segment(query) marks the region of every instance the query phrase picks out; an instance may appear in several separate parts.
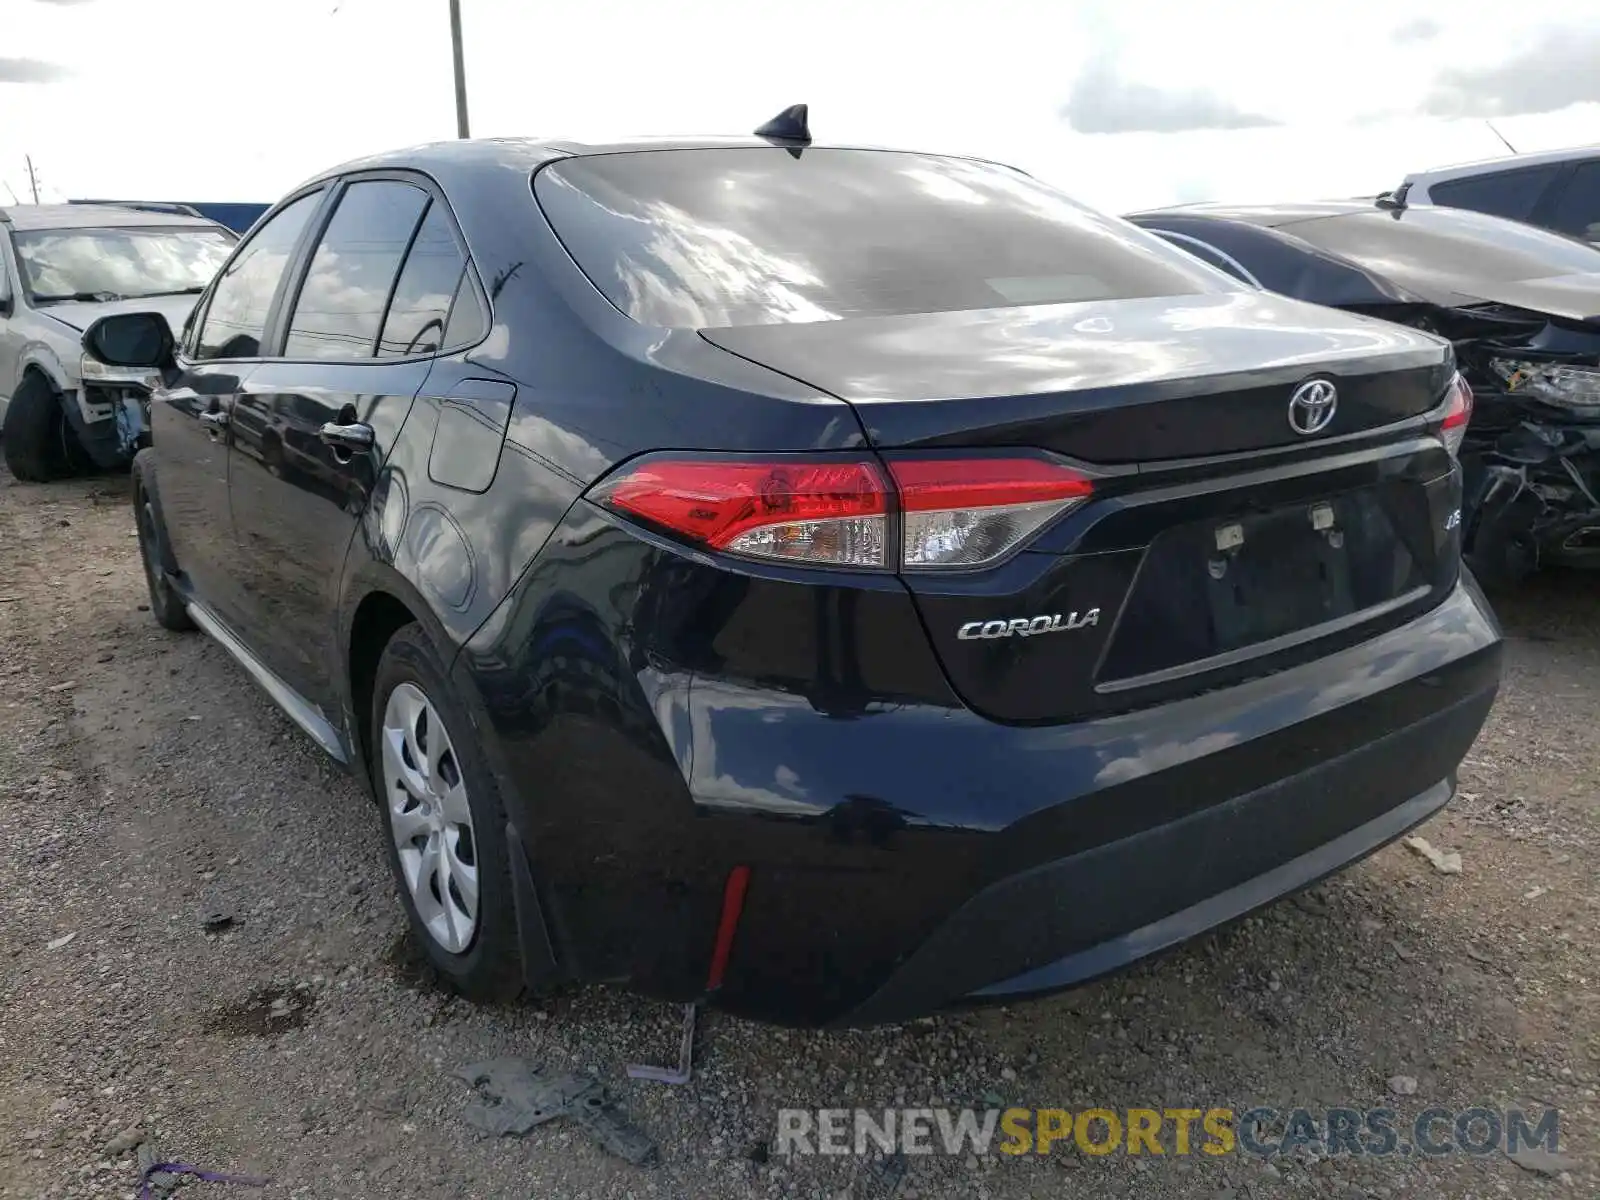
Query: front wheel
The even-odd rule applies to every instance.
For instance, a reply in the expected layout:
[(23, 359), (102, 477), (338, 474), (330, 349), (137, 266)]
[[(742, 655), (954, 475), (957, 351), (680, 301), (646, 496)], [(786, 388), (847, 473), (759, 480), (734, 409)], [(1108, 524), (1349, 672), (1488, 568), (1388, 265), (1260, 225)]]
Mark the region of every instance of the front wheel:
[(445, 675), (440, 658), (420, 626), (412, 623), (397, 632), (384, 650), (377, 672), (371, 717), (372, 775), (387, 829), (389, 859), (414, 936), (440, 975), (457, 991), (473, 1000), (495, 1001), (513, 999), (524, 989), (505, 834), (506, 819), (495, 783), (472, 736), (471, 726)]
[(3, 428), (6, 465), (17, 480), (25, 482), (47, 482), (81, 472), (86, 457), (67, 419), (60, 396), (49, 382), (37, 373), (29, 372), (20, 383), (5, 412)]
[(186, 605), (172, 584), (172, 574), (176, 571), (155, 491), (153, 450), (147, 449), (136, 454), (132, 464), (133, 502), (140, 553), (148, 588), (152, 615), (162, 627), (175, 632), (186, 632), (195, 628)]

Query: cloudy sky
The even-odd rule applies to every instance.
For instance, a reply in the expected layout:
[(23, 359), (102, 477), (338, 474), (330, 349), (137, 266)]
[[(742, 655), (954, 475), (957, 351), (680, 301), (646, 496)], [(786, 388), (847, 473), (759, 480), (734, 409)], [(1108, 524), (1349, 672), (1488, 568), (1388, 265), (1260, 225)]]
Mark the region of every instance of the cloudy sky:
[[(1406, 171), (1504, 152), (1487, 119), (1521, 151), (1600, 142), (1600, 10), (1592, 0), (1240, 0), (1203, 4), (1173, 0), (561, 0), (462, 0), (473, 134), (599, 138), (634, 133), (744, 133), (789, 102), (808, 101), (817, 137), (976, 153), (1012, 162), (1111, 211), (1194, 199), (1281, 199), (1367, 194), (1395, 185)], [(45, 198), (101, 196), (197, 200), (272, 200), (314, 171), (373, 150), (454, 136), (447, 0), (0, 0), (0, 203), (28, 191), (24, 154), (32, 153)]]

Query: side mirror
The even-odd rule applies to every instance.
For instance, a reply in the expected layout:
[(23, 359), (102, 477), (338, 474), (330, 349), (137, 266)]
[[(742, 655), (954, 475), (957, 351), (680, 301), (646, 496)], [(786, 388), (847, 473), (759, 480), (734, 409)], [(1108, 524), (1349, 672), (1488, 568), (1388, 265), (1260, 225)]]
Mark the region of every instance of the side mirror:
[(171, 329), (165, 317), (158, 313), (144, 312), (113, 315), (101, 318), (89, 326), (83, 337), (83, 345), (92, 357), (111, 366), (167, 370), (175, 365), (174, 353), (175, 343)]
[(12, 316), (14, 307), (13, 298), (9, 295), (0, 296), (0, 318), (8, 318)]

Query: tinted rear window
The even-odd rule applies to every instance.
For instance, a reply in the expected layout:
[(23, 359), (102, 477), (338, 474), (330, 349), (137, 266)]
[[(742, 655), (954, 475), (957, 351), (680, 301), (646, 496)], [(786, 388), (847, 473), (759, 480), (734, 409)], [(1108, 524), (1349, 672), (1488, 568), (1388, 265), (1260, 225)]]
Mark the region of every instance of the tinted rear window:
[(1600, 273), (1600, 250), (1546, 230), (1466, 210), (1436, 207), (1413, 207), (1396, 214), (1380, 210), (1286, 224), (1281, 231), (1353, 260), (1423, 294), (1451, 291), (1472, 296), (1475, 284), (1522, 281), (1585, 273)]
[(1560, 166), (1548, 166), (1499, 172), (1433, 184), (1428, 190), (1430, 198), (1436, 204), (1473, 210), (1521, 221), (1530, 218), (1540, 198), (1559, 173)]
[(811, 148), (797, 157), (780, 148), (751, 147), (618, 153), (562, 159), (537, 173), (534, 190), (553, 227), (581, 268), (617, 307), (642, 324), (683, 329), (767, 324), (1222, 291), (1232, 283), (1156, 238), (1083, 208), (1057, 192), (1009, 169), (964, 160), (897, 152)]

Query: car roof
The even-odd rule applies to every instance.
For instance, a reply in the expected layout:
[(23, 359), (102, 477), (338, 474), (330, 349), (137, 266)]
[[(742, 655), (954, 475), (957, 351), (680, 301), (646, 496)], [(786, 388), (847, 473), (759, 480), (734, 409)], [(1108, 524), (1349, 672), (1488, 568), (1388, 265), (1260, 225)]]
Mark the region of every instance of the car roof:
[(1557, 165), (1571, 161), (1600, 157), (1600, 143), (1585, 146), (1571, 147), (1551, 151), (1514, 154), (1432, 168), (1407, 175), (1405, 182), (1425, 187), (1434, 183), (1507, 170), (1545, 165)]
[(1238, 221), (1269, 228), (1278, 228), (1306, 221), (1335, 217), (1368, 214), (1390, 215), (1371, 200), (1341, 200), (1333, 201), (1244, 205), (1210, 202), (1167, 207), (1128, 214), (1129, 220), (1158, 219), (1163, 216), (1178, 216)]
[[(798, 146), (754, 136), (674, 136), (670, 137), (640, 137), (601, 142), (586, 142), (562, 138), (483, 138), (434, 142), (400, 148), (345, 162), (314, 175), (294, 191), (358, 172), (393, 170), (415, 170), (434, 177), (449, 190), (454, 185), (469, 184), (472, 179), (510, 169), (530, 172), (550, 161), (563, 158), (634, 152), (737, 148), (798, 150), (845, 149), (919, 153), (928, 153), (866, 144), (809, 142)], [(930, 154), (934, 157), (959, 158), (982, 162), (966, 155)]]
[(169, 227), (218, 228), (215, 222), (194, 216), (116, 206), (85, 204), (54, 204), (50, 205), (21, 205), (0, 207), (0, 222), (18, 231), (121, 227)]

